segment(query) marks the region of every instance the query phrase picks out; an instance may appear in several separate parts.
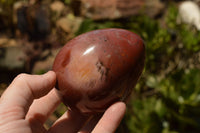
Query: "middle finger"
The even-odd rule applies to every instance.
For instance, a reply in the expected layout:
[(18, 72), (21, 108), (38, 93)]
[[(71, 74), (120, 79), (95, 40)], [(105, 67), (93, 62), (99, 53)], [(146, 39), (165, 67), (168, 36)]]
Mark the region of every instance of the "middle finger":
[(39, 99), (34, 100), (33, 104), (31, 105), (29, 110), (26, 116), (26, 119), (29, 120), (31, 119), (34, 120), (38, 121), (43, 124), (47, 119), (55, 110), (57, 106), (61, 103), (60, 99), (56, 93), (55, 87), (54, 89), (50, 91), (47, 95)]

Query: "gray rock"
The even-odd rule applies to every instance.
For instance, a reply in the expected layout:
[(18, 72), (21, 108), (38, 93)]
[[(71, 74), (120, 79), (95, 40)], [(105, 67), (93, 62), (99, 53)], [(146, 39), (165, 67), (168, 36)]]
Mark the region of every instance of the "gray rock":
[(10, 46), (6, 47), (0, 48), (0, 68), (5, 68), (9, 70), (19, 69), (23, 69), (25, 64), (25, 55), (21, 46)]
[(53, 1), (55, 2), (51, 3), (50, 8), (53, 12), (55, 12), (59, 14), (61, 14), (65, 7), (64, 3), (63, 3), (60, 1)]
[(84, 16), (94, 19), (113, 19), (138, 15), (142, 13), (147, 15), (151, 17), (154, 17), (160, 13), (164, 8), (164, 4), (162, 3), (158, 0), (81, 0), (82, 4), (81, 5), (81, 14)]

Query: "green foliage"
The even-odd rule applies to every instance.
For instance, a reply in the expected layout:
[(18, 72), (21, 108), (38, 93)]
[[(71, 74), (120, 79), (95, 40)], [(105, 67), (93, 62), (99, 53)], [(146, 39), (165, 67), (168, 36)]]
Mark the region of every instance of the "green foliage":
[[(130, 112), (127, 113), (127, 117), (125, 117), (130, 131), (132, 132), (143, 133), (155, 132), (157, 133), (161, 132), (162, 128), (162, 122), (160, 119), (159, 113), (162, 117), (162, 113), (166, 112), (164, 108), (161, 106), (163, 106), (161, 102), (154, 97), (151, 97), (151, 98), (140, 100), (139, 99), (134, 101), (131, 106), (134, 114), (136, 115), (132, 116), (132, 113)], [(130, 117), (131, 115), (132, 117)], [(158, 112), (159, 111), (161, 112)]]
[(71, 0), (62, 0), (65, 4), (69, 5), (71, 2)]
[(168, 8), (167, 13), (167, 17), (165, 17), (166, 25), (171, 29), (176, 29), (177, 28), (177, 24), (176, 23), (178, 14), (178, 10), (176, 6), (177, 5), (171, 4)]
[(200, 47), (198, 46), (200, 41), (200, 32), (195, 29), (194, 27), (189, 26), (185, 24), (178, 24), (175, 22), (180, 21), (177, 16), (178, 16), (178, 10), (175, 5), (171, 5), (168, 10), (166, 19), (166, 23), (168, 27), (169, 28), (177, 34), (179, 40), (178, 41), (184, 45), (184, 48), (192, 52), (196, 52), (200, 50)]
[(194, 52), (198, 52), (200, 49), (199, 45), (200, 39), (200, 32), (197, 31), (193, 29), (190, 29), (192, 28), (187, 26), (187, 25), (182, 25), (181, 28), (179, 35), (180, 33), (180, 40), (182, 40), (182, 42), (186, 49), (187, 49)]
[[(200, 128), (199, 124), (200, 120), (200, 84), (199, 80), (200, 76), (200, 69), (192, 69), (188, 71), (181, 70), (174, 73), (159, 82), (154, 84), (155, 90), (156, 95), (150, 97), (146, 97), (141, 99), (135, 99), (133, 100), (125, 118), (130, 131), (130, 132), (145, 133), (173, 133), (177, 132), (184, 133), (196, 133), (200, 132)], [(154, 78), (153, 82), (157, 80)]]
[(105, 21), (101, 22), (100, 20), (100, 22), (96, 21), (94, 21), (91, 19), (85, 19), (81, 25), (79, 29), (76, 33), (76, 35), (77, 35), (87, 32), (98, 29), (111, 28), (119, 28), (121, 27), (121, 23), (112, 21)]

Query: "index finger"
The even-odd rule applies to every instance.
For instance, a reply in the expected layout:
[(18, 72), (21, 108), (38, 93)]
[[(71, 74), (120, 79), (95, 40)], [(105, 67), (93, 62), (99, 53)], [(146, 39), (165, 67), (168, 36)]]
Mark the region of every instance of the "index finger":
[(124, 115), (125, 115), (126, 107), (125, 103), (121, 102), (117, 102), (112, 105), (107, 109), (102, 117), (99, 121), (96, 126), (93, 130), (92, 133), (114, 133), (121, 121)]

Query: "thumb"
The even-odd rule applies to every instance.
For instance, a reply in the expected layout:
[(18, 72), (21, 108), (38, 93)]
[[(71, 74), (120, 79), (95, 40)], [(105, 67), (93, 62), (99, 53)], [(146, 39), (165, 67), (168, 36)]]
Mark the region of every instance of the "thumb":
[(23, 118), (24, 118), (28, 110), (30, 105), (32, 104), (33, 100), (41, 97), (45, 95), (54, 87), (56, 80), (56, 76), (54, 72), (53, 71), (49, 71), (49, 72), (43, 75), (35, 75), (21, 74), (17, 76), (3, 94), (0, 100), (0, 111), (2, 111), (2, 107), (5, 113), (7, 109), (8, 113), (10, 110), (8, 109), (12, 109), (22, 112), (23, 110), (23, 114), (20, 116)]

